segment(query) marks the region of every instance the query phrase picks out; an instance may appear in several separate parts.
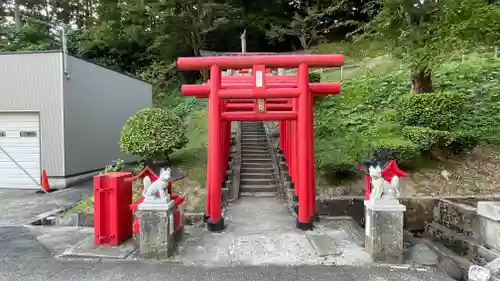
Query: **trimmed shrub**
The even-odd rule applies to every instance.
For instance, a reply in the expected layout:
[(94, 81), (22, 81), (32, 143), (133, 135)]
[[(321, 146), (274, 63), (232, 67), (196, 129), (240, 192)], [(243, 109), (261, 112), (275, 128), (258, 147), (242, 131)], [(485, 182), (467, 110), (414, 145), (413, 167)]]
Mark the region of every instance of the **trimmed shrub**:
[(403, 96), (400, 101), (397, 118), (403, 125), (427, 127), (436, 130), (442, 130), (446, 131), (456, 127), (458, 125), (464, 120), (465, 106), (464, 106), (467, 99), (466, 94), (456, 93), (426, 93), (422, 94), (407, 94)]
[(157, 159), (161, 159), (175, 150), (183, 148), (187, 143), (187, 139), (185, 135), (185, 129), (182, 123), (182, 120), (169, 110), (160, 108), (147, 108), (139, 111), (127, 120), (122, 130), (120, 140), (120, 147), (121, 151), (127, 154), (144, 158)]
[(427, 127), (411, 126), (406, 126), (402, 131), (404, 138), (414, 143), (419, 146), (420, 150), (424, 151), (429, 150), (433, 148), (440, 147), (445, 147), (449, 145), (452, 138), (452, 134), (447, 131), (441, 131), (432, 129)]
[(186, 118), (199, 104), (198, 100), (195, 98), (185, 98), (185, 100), (173, 108), (173, 113), (182, 119)]
[(436, 130), (426, 127), (410, 126), (406, 126), (402, 131), (404, 138), (416, 144), (422, 151), (426, 151), (437, 148), (447, 148), (458, 152), (468, 148), (474, 147), (477, 143), (478, 136), (471, 132), (465, 131), (442, 131)]
[(380, 138), (382, 139), (377, 139), (373, 145), (372, 155), (379, 151), (383, 150), (388, 152), (389, 158), (394, 160), (400, 164), (409, 163), (420, 155), (419, 146), (415, 143), (398, 138)]

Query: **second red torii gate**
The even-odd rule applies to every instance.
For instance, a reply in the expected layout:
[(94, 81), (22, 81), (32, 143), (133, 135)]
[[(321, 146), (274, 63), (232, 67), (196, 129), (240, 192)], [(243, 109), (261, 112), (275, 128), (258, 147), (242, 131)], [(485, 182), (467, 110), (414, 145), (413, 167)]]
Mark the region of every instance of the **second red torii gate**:
[[(313, 118), (312, 95), (335, 94), (340, 92), (340, 83), (309, 83), (308, 76), (310, 68), (340, 67), (343, 63), (343, 55), (265, 55), (261, 56), (227, 56), (179, 58), (177, 63), (179, 70), (210, 70), (210, 81), (200, 85), (182, 85), (183, 95), (201, 98), (208, 98), (208, 120), (209, 124), (208, 141), (207, 201), (205, 213), (207, 220), (207, 228), (212, 231), (224, 230), (224, 221), (222, 217), (221, 184), (226, 168), (224, 164), (227, 160), (229, 153), (229, 141), (231, 129), (231, 121), (254, 121), (269, 120), (280, 121), (280, 144), (290, 166), (290, 175), (295, 184), (295, 191), (299, 201), (297, 227), (305, 230), (313, 228), (313, 218), (316, 214), (315, 205)], [(268, 68), (297, 68), (297, 74), (293, 76), (265, 76)], [(252, 76), (222, 76), (221, 70), (234, 69), (247, 69), (252, 68)]]

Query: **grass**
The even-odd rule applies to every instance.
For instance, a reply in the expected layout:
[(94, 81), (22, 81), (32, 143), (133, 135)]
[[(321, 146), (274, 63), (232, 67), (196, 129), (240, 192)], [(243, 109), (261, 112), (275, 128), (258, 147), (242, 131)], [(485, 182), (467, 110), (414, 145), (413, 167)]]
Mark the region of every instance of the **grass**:
[(342, 41), (341, 42), (337, 41), (338, 42), (331, 42), (317, 45), (312, 48), (312, 53), (323, 54), (344, 54), (344, 65), (356, 65), (364, 60), (381, 56), (387, 54), (384, 50), (384, 42), (373, 42), (361, 41), (353, 43)]
[(188, 139), (188, 143), (185, 148), (175, 152), (170, 157), (172, 166), (188, 174), (187, 178), (180, 182), (174, 185), (174, 189), (178, 192), (186, 195), (186, 211), (191, 212), (203, 212), (205, 201), (205, 190), (207, 163), (207, 148), (208, 126), (207, 117), (208, 111), (207, 107), (193, 112), (187, 117), (187, 128), (186, 135)]

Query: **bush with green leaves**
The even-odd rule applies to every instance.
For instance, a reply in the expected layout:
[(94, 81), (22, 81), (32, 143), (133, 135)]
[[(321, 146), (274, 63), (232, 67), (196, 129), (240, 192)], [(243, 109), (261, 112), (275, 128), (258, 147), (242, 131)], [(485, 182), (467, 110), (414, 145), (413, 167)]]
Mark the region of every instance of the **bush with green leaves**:
[(175, 115), (182, 119), (186, 118), (194, 109), (196, 109), (199, 104), (199, 102), (196, 98), (192, 97), (188, 97), (190, 98), (185, 98), (183, 101), (173, 108), (173, 111)]
[(321, 82), (321, 74), (316, 72), (309, 72), (309, 82)]
[(120, 140), (120, 145), (121, 151), (127, 154), (137, 156), (143, 158), (160, 159), (176, 150), (183, 148), (187, 143), (187, 139), (185, 135), (185, 129), (181, 119), (169, 110), (160, 108), (147, 108), (139, 111), (127, 120), (122, 130)]
[(465, 104), (467, 101), (467, 96), (462, 93), (425, 93), (421, 94), (407, 94), (402, 96), (400, 101), (397, 118), (403, 125), (416, 126), (422, 126), (437, 130), (450, 130), (460, 125), (464, 118), (465, 110)]
[(113, 163), (106, 166), (104, 170), (104, 173), (113, 172), (119, 172), (123, 170), (125, 166), (124, 161), (125, 160), (120, 159), (116, 159), (118, 160), (113, 161)]
[(467, 94), (470, 102), (465, 105), (466, 111), (466, 115), (462, 125), (467, 128), (482, 140), (494, 144), (500, 144), (500, 136), (497, 131), (500, 126), (500, 86), (499, 82), (500, 72), (500, 58), (496, 58), (492, 55), (483, 57), (471, 56), (464, 61), (451, 62), (443, 65), (440, 70), (435, 76), (435, 81), (436, 89), (442, 91), (453, 91)]
[(435, 148), (440, 147), (445, 147), (449, 145), (452, 139), (452, 135), (450, 132), (446, 131), (435, 130), (431, 128), (427, 127), (413, 126), (406, 126), (402, 131), (404, 138), (410, 141), (418, 146), (420, 150), (425, 151)]

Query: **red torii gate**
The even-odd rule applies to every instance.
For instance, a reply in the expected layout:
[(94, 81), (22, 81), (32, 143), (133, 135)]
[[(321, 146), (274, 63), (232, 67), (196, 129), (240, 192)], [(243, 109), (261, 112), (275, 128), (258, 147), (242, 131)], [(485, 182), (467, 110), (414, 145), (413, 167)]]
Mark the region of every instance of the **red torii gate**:
[[(316, 215), (315, 200), (314, 165), (313, 95), (335, 94), (340, 93), (340, 83), (309, 83), (308, 76), (310, 68), (323, 68), (338, 67), (343, 64), (343, 55), (260, 55), (258, 56), (223, 56), (178, 58), (177, 65), (180, 70), (210, 70), (210, 80), (201, 85), (182, 85), (182, 93), (186, 96), (195, 96), (199, 98), (208, 98), (208, 119), (209, 125), (208, 146), (207, 197), (205, 213), (207, 220), (207, 228), (212, 231), (220, 231), (224, 229), (224, 221), (221, 215), (222, 208), (221, 195), (221, 183), (226, 171), (226, 164), (230, 151), (231, 121), (252, 121), (273, 120), (280, 121), (280, 144), (290, 167), (289, 173), (295, 185), (295, 191), (299, 201), (297, 227), (304, 230), (313, 228), (313, 219)], [(265, 76), (268, 68), (297, 68), (297, 74), (293, 76)], [(252, 69), (252, 76), (222, 76), (221, 71), (228, 70)]]

